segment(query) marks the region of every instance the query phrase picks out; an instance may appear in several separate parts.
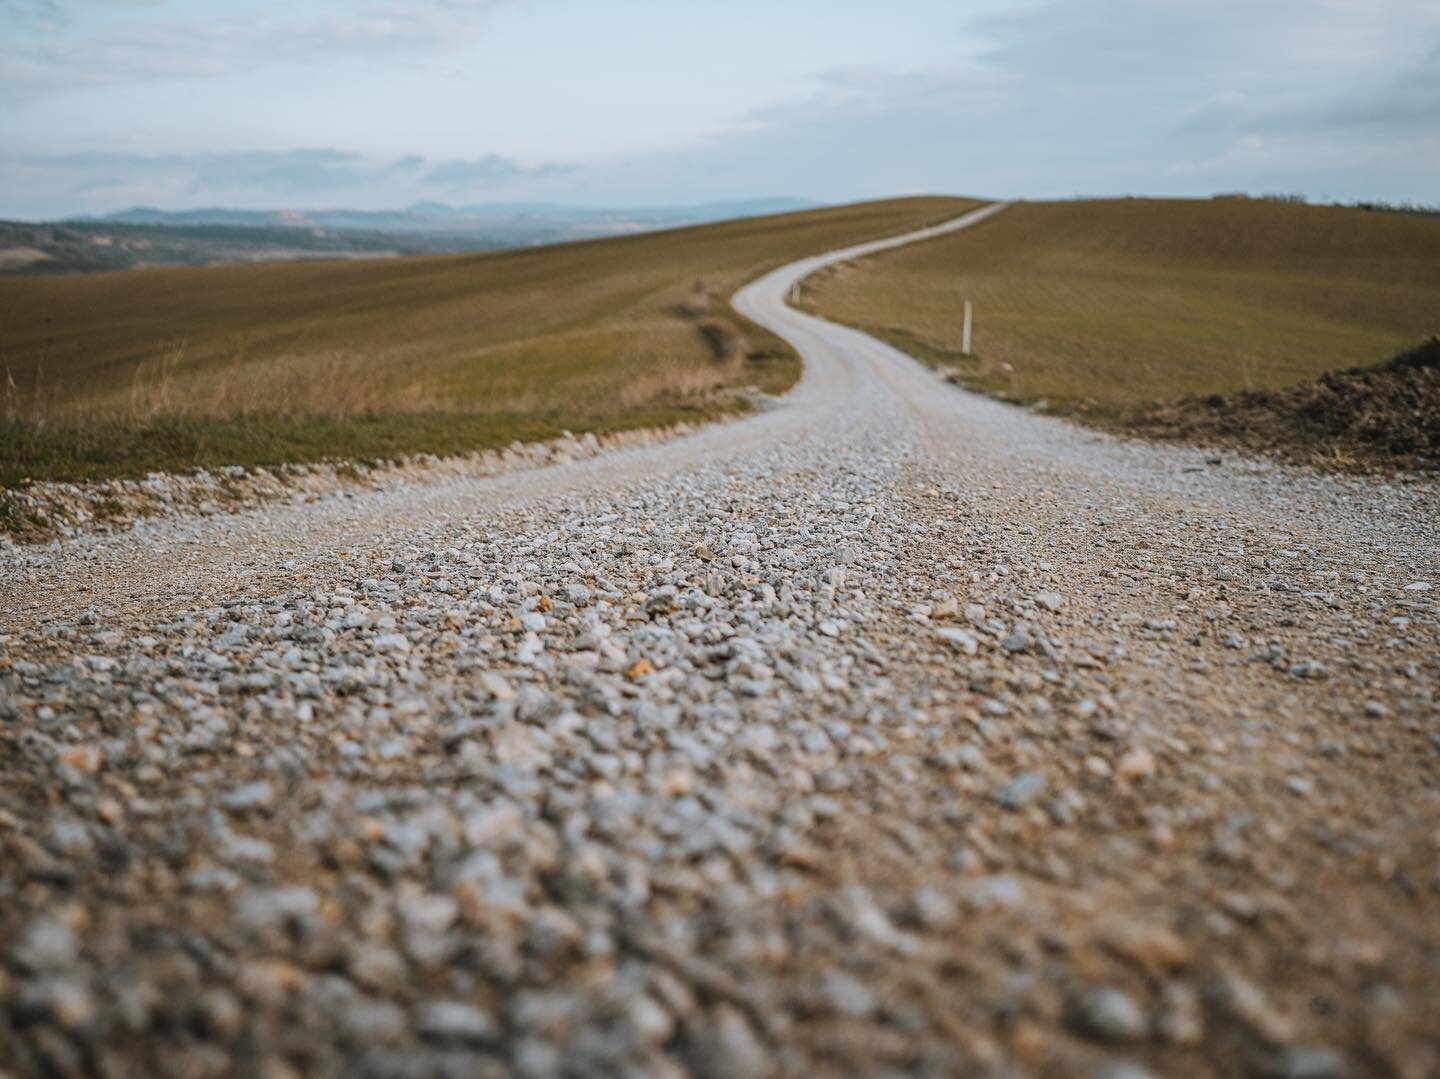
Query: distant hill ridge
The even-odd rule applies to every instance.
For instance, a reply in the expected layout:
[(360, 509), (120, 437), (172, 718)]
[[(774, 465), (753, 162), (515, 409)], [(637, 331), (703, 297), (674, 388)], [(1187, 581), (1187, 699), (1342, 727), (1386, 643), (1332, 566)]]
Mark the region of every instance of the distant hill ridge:
[(427, 201), (396, 211), (324, 210), (255, 210), (218, 207), (173, 211), (141, 206), (105, 215), (38, 223), (0, 221), (0, 275), (99, 271), (143, 267), (430, 254), (523, 247), (644, 232), (794, 211), (811, 205), (795, 198), (773, 198), (654, 208), (607, 208), (545, 203), (492, 203), (455, 207)]
[(547, 203), (491, 203), (454, 206), (432, 201), (419, 202), (401, 210), (303, 209), (261, 210), (214, 207), (173, 211), (141, 206), (102, 215), (75, 215), (66, 221), (159, 226), (196, 226), (328, 228), (385, 231), (457, 231), (523, 222), (563, 223), (571, 226), (600, 225), (621, 223), (647, 227), (704, 222), (810, 209), (817, 204), (800, 199), (779, 197), (677, 206), (643, 207), (608, 207)]

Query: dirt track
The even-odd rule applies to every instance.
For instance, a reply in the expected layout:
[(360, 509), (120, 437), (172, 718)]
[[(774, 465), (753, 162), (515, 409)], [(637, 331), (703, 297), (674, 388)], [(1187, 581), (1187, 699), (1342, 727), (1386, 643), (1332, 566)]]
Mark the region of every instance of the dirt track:
[(1431, 1075), (1440, 1070), (1440, 753), (1437, 490), (1286, 470), (1248, 460), (1118, 441), (963, 393), (873, 339), (786, 308), (784, 295), (818, 258), (762, 278), (736, 299), (741, 311), (796, 342), (808, 362), (802, 385), (771, 412), (662, 445), (530, 473), (396, 489), (8, 552), (0, 579), (0, 1065), (16, 1074), (442, 1074)]

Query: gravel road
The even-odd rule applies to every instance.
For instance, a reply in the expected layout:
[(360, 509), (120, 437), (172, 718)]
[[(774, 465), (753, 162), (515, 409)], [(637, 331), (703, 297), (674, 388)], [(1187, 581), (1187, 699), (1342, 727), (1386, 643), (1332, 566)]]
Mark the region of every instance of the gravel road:
[(221, 517), (141, 522), (131, 531), (0, 553), (0, 1075), (215, 1076), (685, 1075), (1428, 1076), (1440, 1074), (1440, 536), (1435, 485), (1330, 477), (1190, 450), (1126, 443), (964, 393), (877, 341), (785, 307), (794, 280), (851, 250), (796, 264), (746, 287), (736, 306), (799, 345), (808, 363), (801, 385), (773, 410), (660, 445), (493, 479), (404, 486)]

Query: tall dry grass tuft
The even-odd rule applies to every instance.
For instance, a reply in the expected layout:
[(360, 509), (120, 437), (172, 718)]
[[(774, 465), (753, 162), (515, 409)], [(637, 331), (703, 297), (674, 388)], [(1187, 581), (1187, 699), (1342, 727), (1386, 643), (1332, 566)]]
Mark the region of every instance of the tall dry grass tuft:
[[(571, 415), (603, 417), (623, 411), (710, 407), (737, 386), (755, 381), (748, 373), (750, 340), (734, 321), (713, 314), (679, 320), (660, 332), (576, 335), (544, 345), (533, 366), (519, 357), (482, 353), (460, 360), (447, 372), (415, 365), (401, 352), (373, 353), (346, 349), (256, 357), (237, 349), (223, 360), (196, 361), (185, 339), (132, 366), (123, 378), (80, 386), (48, 380), (43, 365), (34, 367), (29, 391), (6, 369), (2, 410), (7, 423), (60, 425), (150, 424), (190, 420), (305, 419), (348, 420), (366, 416), (428, 413)], [(540, 358), (563, 357), (558, 371)]]
[(245, 361), (242, 357), (219, 369), (212, 367), (185, 380), (172, 407), (179, 414), (218, 417), (264, 414), (345, 418), (378, 412), (413, 411), (437, 407), (437, 395), (403, 369), (381, 358), (349, 350), (330, 351)]
[(175, 348), (162, 354), (155, 362), (141, 364), (135, 368), (129, 389), (128, 405), (120, 418), (150, 421), (173, 414), (175, 397), (175, 369), (183, 362), (186, 342), (182, 340)]
[(748, 343), (744, 336), (734, 324), (721, 318), (711, 317), (698, 322), (697, 332), (717, 363), (724, 364), (734, 364), (743, 360), (749, 349)]
[(6, 366), (5, 371), (3, 402), (3, 418), (6, 423), (16, 423), (19, 418), (19, 404), (17, 387), (10, 368)]
[(150, 422), (184, 418), (238, 418), (268, 416), (346, 418), (383, 412), (420, 411), (440, 407), (440, 393), (407, 374), (400, 365), (348, 350), (253, 359), (238, 351), (225, 363), (186, 367), (186, 343), (181, 344), (135, 366), (124, 384), (77, 387), (44, 384), (43, 369), (36, 367), (34, 392), (24, 401), (8, 371), (4, 414), (14, 422)]
[(631, 355), (631, 363), (639, 369), (631, 374), (618, 389), (618, 403), (625, 409), (650, 408), (661, 406), (694, 406), (714, 403), (723, 391), (735, 384), (735, 368), (746, 363), (743, 348), (732, 347), (734, 343), (728, 341), (722, 358), (697, 362), (696, 356), (665, 352)]
[(5, 365), (3, 391), (0, 395), (0, 415), (7, 424), (42, 425), (52, 418), (55, 411), (56, 387), (46, 377), (44, 364), (37, 362), (30, 370), (28, 377), (23, 373), (17, 380), (14, 371), (9, 365)]
[(714, 303), (714, 299), (703, 279), (694, 283), (688, 295), (674, 309), (674, 313), (682, 319), (699, 319), (709, 312)]

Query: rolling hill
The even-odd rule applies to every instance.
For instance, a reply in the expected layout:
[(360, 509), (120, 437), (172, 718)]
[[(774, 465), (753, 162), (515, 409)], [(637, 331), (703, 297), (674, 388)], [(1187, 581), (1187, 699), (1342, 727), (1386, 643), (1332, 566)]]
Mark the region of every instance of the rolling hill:
[(946, 219), (974, 204), (962, 199), (928, 198), (862, 204), (608, 239), (496, 253), (362, 261), (186, 268), (0, 279), (0, 376), (5, 385), (0, 484), (45, 478), (83, 479), (224, 464), (250, 465), (325, 458), (389, 457), (418, 452), (456, 452), (571, 431), (599, 431), (672, 422), (745, 407), (738, 392), (748, 385), (778, 393), (799, 373), (794, 354), (776, 340), (738, 323), (727, 298), (745, 280), (796, 257)]
[[(867, 329), (973, 386), (1012, 399), (1109, 422), (1184, 396), (1284, 387), (1331, 370), (1384, 360), (1440, 330), (1440, 220), (1433, 216), (1242, 199), (1188, 200), (1124, 200), (1019, 203), (975, 229), (883, 254), (811, 280), (804, 303), (821, 314)], [(961, 355), (964, 300), (975, 304), (974, 358)]]

